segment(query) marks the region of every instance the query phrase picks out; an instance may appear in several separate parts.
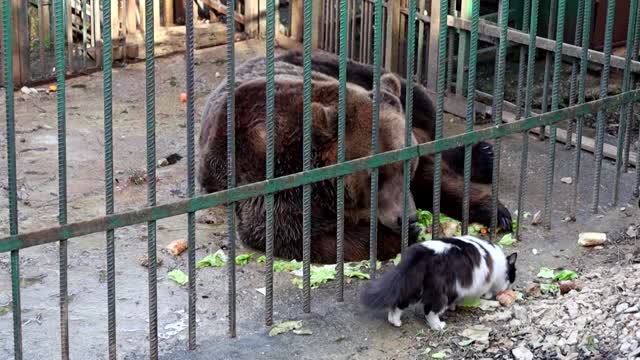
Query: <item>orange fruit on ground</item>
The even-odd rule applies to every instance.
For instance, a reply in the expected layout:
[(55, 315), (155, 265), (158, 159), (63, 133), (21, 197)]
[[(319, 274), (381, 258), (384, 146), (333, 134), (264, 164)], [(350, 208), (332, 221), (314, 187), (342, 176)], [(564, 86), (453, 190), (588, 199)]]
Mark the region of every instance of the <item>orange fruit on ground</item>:
[(181, 93), (180, 96), (180, 100), (182, 103), (186, 103), (187, 101), (187, 94), (185, 93)]

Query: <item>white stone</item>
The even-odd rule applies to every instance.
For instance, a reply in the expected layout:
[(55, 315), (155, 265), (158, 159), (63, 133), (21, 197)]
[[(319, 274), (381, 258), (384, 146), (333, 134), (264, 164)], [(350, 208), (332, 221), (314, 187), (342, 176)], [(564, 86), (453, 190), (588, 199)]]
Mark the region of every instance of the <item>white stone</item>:
[(529, 349), (524, 346), (520, 346), (512, 350), (513, 357), (517, 360), (533, 360), (533, 354)]
[(585, 247), (590, 247), (602, 245), (606, 242), (607, 238), (606, 233), (591, 232), (579, 233), (578, 245)]

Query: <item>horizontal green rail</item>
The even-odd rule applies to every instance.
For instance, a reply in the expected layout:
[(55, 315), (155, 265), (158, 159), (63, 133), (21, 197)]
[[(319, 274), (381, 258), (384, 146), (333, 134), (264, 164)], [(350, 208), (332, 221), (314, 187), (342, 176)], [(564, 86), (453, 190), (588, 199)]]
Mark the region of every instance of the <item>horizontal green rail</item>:
[(379, 167), (392, 163), (441, 152), (450, 149), (492, 139), (520, 133), (543, 125), (548, 126), (566, 120), (595, 113), (599, 110), (608, 111), (616, 109), (623, 104), (640, 101), (640, 89), (638, 89), (602, 99), (527, 118), (517, 122), (495, 126), (426, 143), (344, 162), (276, 178), (242, 186), (177, 202), (142, 209), (64, 225), (52, 228), (0, 238), (0, 252), (6, 252), (49, 243), (57, 241), (180, 215), (247, 199), (351, 174), (355, 172)]

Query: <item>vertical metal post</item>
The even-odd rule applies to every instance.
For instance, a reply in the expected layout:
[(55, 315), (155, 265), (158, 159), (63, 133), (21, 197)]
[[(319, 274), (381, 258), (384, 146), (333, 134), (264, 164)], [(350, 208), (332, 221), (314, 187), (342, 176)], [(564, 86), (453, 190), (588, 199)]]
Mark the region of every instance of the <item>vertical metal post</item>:
[[(226, 119), (227, 125), (227, 188), (230, 189), (236, 187), (235, 121), (235, 44), (234, 40), (235, 32), (235, 8), (236, 4), (235, 0), (228, 0), (227, 29), (227, 115)], [(235, 255), (236, 240), (235, 215), (236, 203), (227, 204), (227, 216), (229, 247), (228, 275), (229, 333), (230, 337), (236, 337), (236, 286)]]
[[(526, 72), (525, 67), (525, 63), (527, 51), (527, 47), (522, 44), (519, 48), (519, 54), (518, 77), (517, 83), (516, 104), (517, 108), (516, 119), (517, 120), (521, 119), (524, 111), (523, 107), (524, 95), (524, 87)], [(522, 30), (525, 34), (529, 32), (529, 28), (531, 4), (531, 0), (525, 0), (523, 8), (523, 17), (522, 19), (523, 23)]]
[[(469, 46), (467, 90), (465, 133), (473, 132), (474, 128), (475, 104), (475, 88), (477, 59), (478, 41), (479, 17), (480, 0), (473, 0), (471, 4), (471, 25), (469, 41)], [(465, 145), (464, 168), (463, 208), (462, 215), (462, 235), (468, 234), (470, 201), (472, 146)], [(459, 56), (464, 56), (465, 54), (459, 52)], [(463, 1), (463, 8), (464, 6), (467, 1)]]
[[(145, 0), (145, 59), (146, 81), (146, 138), (147, 178), (148, 187), (147, 202), (150, 207), (156, 205), (156, 158), (155, 127), (155, 70), (154, 47), (154, 23), (153, 0)], [(158, 359), (158, 336), (157, 313), (157, 264), (156, 241), (156, 221), (149, 221), (147, 225), (148, 235), (148, 252), (149, 266), (148, 270), (149, 316), (149, 336), (150, 358), (154, 360)]]
[[(586, 80), (588, 61), (588, 51), (590, 42), (591, 28), (592, 0), (584, 0), (582, 34), (582, 50), (580, 66), (580, 73), (578, 87), (578, 104), (582, 104), (585, 102)], [(572, 205), (570, 211), (570, 217), (575, 220), (577, 212), (577, 201), (580, 176), (580, 167), (582, 148), (583, 117), (579, 116), (576, 120), (576, 135), (575, 160), (573, 174)]]
[[(456, 95), (461, 96), (465, 96), (465, 67), (470, 67), (471, 63), (469, 60), (469, 47), (470, 35), (468, 32), (460, 30), (458, 40), (458, 53), (456, 77)], [(472, 14), (473, 10), (472, 5), (472, 0), (462, 0), (460, 17), (464, 19), (471, 19), (473, 22)]]
[[(66, 173), (66, 121), (65, 98), (65, 54), (64, 50), (65, 46), (64, 29), (64, 5), (62, 0), (55, 0), (55, 51), (56, 63), (57, 93), (58, 147), (58, 207), (59, 213), (58, 218), (60, 226), (66, 224), (67, 220), (67, 196)], [(61, 343), (61, 359), (69, 359), (68, 303), (67, 276), (67, 241), (62, 239), (59, 243), (59, 263), (60, 319)]]
[[(446, 79), (447, 39), (447, 33), (448, 27), (447, 23), (448, 9), (448, 3), (444, 0), (438, 5), (437, 0), (432, 3), (432, 10), (439, 7), (439, 12), (432, 12), (431, 22), (431, 26), (435, 26), (434, 19), (438, 25), (437, 60), (436, 113), (435, 140), (440, 140), (443, 136), (444, 102)], [(432, 234), (434, 238), (438, 236), (440, 232), (440, 223), (439, 221), (440, 213), (442, 161), (442, 152), (435, 153), (434, 168), (433, 193), (433, 206), (432, 211), (433, 215)], [(436, 45), (434, 33), (435, 29), (432, 29), (430, 43), (431, 41), (430, 48)], [(430, 55), (430, 61), (435, 58)], [(430, 66), (429, 74), (431, 75), (432, 71)]]
[[(507, 35), (509, 14), (509, 0), (500, 0), (500, 6), (499, 15), (500, 35), (498, 47), (498, 58), (496, 64), (495, 73), (496, 85), (494, 89), (493, 113), (494, 123), (495, 127), (501, 125), (502, 121), (504, 97), (504, 88), (506, 65), (506, 55), (508, 43)], [(495, 138), (491, 194), (492, 211), (490, 231), (490, 238), (495, 240), (497, 228), (497, 215), (499, 187), (500, 158), (501, 156), (501, 138)]]
[[(186, 6), (186, 50), (185, 55), (186, 77), (187, 112), (187, 195), (192, 199), (195, 195), (195, 136), (194, 103), (195, 92), (194, 75), (194, 19), (193, 6)], [(196, 250), (196, 212), (189, 212), (187, 216), (188, 264), (188, 277), (189, 281), (188, 288), (188, 348), (193, 351), (197, 345), (196, 322), (196, 268), (195, 264)]]
[[(601, 99), (605, 98), (607, 95), (610, 72), (610, 66), (612, 47), (614, 25), (615, 13), (615, 1), (607, 1), (607, 14), (605, 35), (604, 48), (604, 55), (605, 59), (601, 77), (599, 93)], [(600, 109), (597, 114), (596, 127), (597, 125), (595, 156), (596, 159), (595, 178), (593, 189), (592, 207), (591, 209), (593, 213), (598, 213), (601, 177), (603, 154), (603, 150), (605, 131), (605, 113), (603, 109)]]
[[(616, 159), (616, 172), (614, 181), (613, 196), (613, 204), (617, 206), (619, 198), (619, 183), (623, 158), (624, 139), (627, 133), (627, 125), (632, 103), (624, 103), (620, 108), (618, 136)], [(634, 49), (637, 53), (636, 33), (636, 22), (638, 5), (637, 1), (632, 1), (630, 5), (629, 20), (627, 34), (627, 44), (624, 71), (623, 80), (623, 93), (631, 90), (630, 66), (632, 58), (634, 54)]]
[[(113, 185), (114, 181), (113, 168), (113, 131), (112, 70), (112, 63), (111, 10), (111, 6), (104, 6), (102, 16), (102, 22), (104, 26), (103, 41), (104, 41), (103, 52), (103, 90), (104, 112), (104, 133), (105, 165), (105, 200), (106, 214), (110, 215), (114, 213), (114, 198)], [(114, 230), (107, 230), (106, 235), (107, 269), (107, 294), (108, 316), (108, 355), (110, 360), (115, 360), (117, 356), (116, 327), (116, 313), (115, 258)], [(100, 20), (96, 19), (95, 23), (99, 24)]]
[[(627, 114), (627, 118), (629, 129), (625, 134), (624, 140), (623, 161), (622, 167), (623, 171), (627, 171), (629, 167), (630, 141), (630, 134), (633, 127), (634, 119), (636, 118), (635, 113), (635, 103), (632, 103)], [(638, 57), (638, 48), (640, 45), (640, 13), (636, 17), (636, 21), (634, 42), (634, 46), (635, 46), (632, 50), (632, 60), (637, 61)], [(630, 80), (631, 86), (635, 86), (636, 82), (636, 77), (635, 73), (631, 73)], [(639, 190), (635, 189), (634, 193), (637, 193)], [(638, 7), (638, 12), (640, 12), (640, 7)], [(636, 169), (639, 167), (636, 163)]]
[[(570, 85), (569, 106), (575, 105), (577, 98), (578, 63), (578, 58), (572, 58), (572, 67), (570, 79)], [(582, 37), (582, 17), (584, 13), (584, 0), (578, 0), (578, 3), (575, 38), (574, 42), (576, 46), (580, 45)], [(571, 119), (569, 122), (569, 126), (567, 130), (567, 138), (565, 146), (565, 150), (570, 150), (572, 146), (572, 137), (575, 126), (575, 119)]]
[[(534, 94), (533, 87), (535, 65), (536, 45), (536, 35), (538, 26), (539, 0), (531, 0), (531, 12), (527, 61), (527, 71), (525, 91), (525, 95), (524, 114), (525, 118), (530, 117), (531, 113), (532, 99)], [(517, 221), (519, 225), (522, 222), (523, 210), (527, 188), (528, 153), (529, 131), (522, 132), (522, 150), (520, 172), (520, 180), (518, 194), (518, 210)], [(517, 226), (516, 231), (516, 238), (521, 239), (520, 234), (521, 226)]]
[[(379, 104), (380, 96), (380, 83), (382, 59), (382, 15), (383, 9), (382, 4), (382, 0), (376, 0), (374, 14), (375, 18), (374, 23), (373, 64), (374, 69), (373, 86), (373, 107), (372, 134), (371, 153), (376, 154), (380, 151), (378, 137), (380, 108)], [(370, 278), (375, 278), (377, 255), (377, 231), (378, 217), (377, 213), (378, 201), (378, 169), (374, 167), (371, 171), (370, 234)]]
[[(415, 44), (416, 22), (415, 18), (416, 4), (416, 0), (408, 0), (407, 37), (406, 85), (405, 116), (405, 147), (412, 146), (412, 128), (413, 106), (413, 91), (415, 79), (415, 73), (414, 69), (415, 61)], [(411, 195), (410, 184), (410, 177), (411, 165), (410, 160), (405, 160), (403, 164), (403, 209), (401, 239), (401, 249), (404, 250), (408, 245), (408, 202)]]
[[(551, 111), (555, 111), (559, 109), (560, 95), (560, 82), (562, 58), (562, 49), (564, 34), (564, 25), (566, 5), (566, 0), (558, 0), (556, 35), (556, 42), (554, 56), (554, 61), (551, 103)], [(551, 226), (551, 206), (553, 185), (555, 165), (555, 153), (556, 143), (557, 127), (555, 124), (550, 126), (548, 150), (547, 168), (545, 182), (545, 199), (544, 208), (546, 220), (544, 225), (549, 230)]]
[[(548, 106), (548, 97), (549, 80), (551, 64), (551, 59), (552, 53), (548, 50), (545, 55), (545, 65), (543, 85), (542, 106), (541, 113), (547, 112)], [(547, 37), (551, 39), (554, 33), (554, 28), (556, 20), (557, 10), (557, 0), (550, 0), (550, 16), (548, 21)], [(545, 126), (541, 126), (538, 137), (540, 141), (544, 141), (546, 137), (546, 130)], [(563, 39), (556, 39), (562, 42)]]
[[(274, 72), (274, 49), (275, 13), (274, 0), (267, 0), (266, 52), (266, 129), (267, 133), (266, 152), (266, 179), (271, 180), (274, 175), (274, 115), (275, 95)], [(273, 324), (273, 264), (274, 220), (273, 216), (274, 210), (274, 194), (268, 194), (265, 196), (266, 208), (266, 246), (265, 251), (266, 255), (265, 316), (265, 322), (268, 327)]]
[[(303, 171), (307, 171), (311, 169), (311, 139), (312, 115), (311, 111), (312, 95), (312, 70), (311, 66), (312, 46), (312, 0), (305, 0), (303, 10), (304, 14), (303, 25), (303, 45), (304, 49), (303, 60), (304, 65), (303, 94)], [(311, 202), (312, 188), (308, 184), (303, 186), (303, 310), (306, 314), (310, 312), (310, 264), (311, 242)]]
[[(9, 191), (9, 229), (11, 235), (18, 235), (18, 214), (17, 193), (15, 128), (13, 59), (12, 18), (11, 0), (2, 0), (3, 30), (3, 44), (4, 56), (6, 116), (7, 162), (7, 167)], [(22, 331), (20, 285), (20, 270), (19, 251), (15, 250), (10, 252), (12, 295), (14, 357), (17, 360), (22, 359), (23, 352), (22, 345)]]
[[(348, 7), (347, 0), (340, 0), (339, 23), (340, 28), (339, 51), (339, 84), (338, 125), (338, 152), (337, 159), (338, 163), (345, 161), (345, 130), (346, 108), (347, 59), (349, 46), (348, 37)], [(337, 300), (341, 303), (344, 299), (344, 177), (340, 175), (337, 179), (337, 231), (336, 235), (337, 271), (338, 287)]]

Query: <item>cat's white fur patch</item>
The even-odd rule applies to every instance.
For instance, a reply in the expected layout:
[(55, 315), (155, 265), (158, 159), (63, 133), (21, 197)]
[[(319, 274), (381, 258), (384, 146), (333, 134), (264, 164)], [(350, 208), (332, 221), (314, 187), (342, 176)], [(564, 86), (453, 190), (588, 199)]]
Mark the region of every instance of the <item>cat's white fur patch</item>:
[(436, 240), (428, 240), (430, 241), (425, 241), (419, 244), (424, 247), (433, 251), (437, 254), (441, 254), (444, 253), (450, 249), (451, 249), (452, 245), (451, 244)]
[[(480, 265), (473, 268), (473, 278), (472, 285), (467, 288), (462, 287), (456, 283), (456, 290), (460, 298), (473, 297), (480, 297), (487, 294), (494, 294), (504, 290), (509, 286), (508, 281), (505, 275), (508, 267), (506, 257), (502, 250), (498, 247), (485, 241), (469, 235), (456, 237), (455, 238), (473, 245), (478, 250), (481, 255)], [(491, 274), (489, 274), (490, 270), (485, 259), (485, 250), (492, 260), (492, 267)]]
[(441, 331), (445, 328), (446, 324), (445, 322), (440, 321), (439, 316), (439, 315), (433, 312), (429, 312), (426, 316), (426, 319), (428, 324), (431, 329), (437, 331)]
[(388, 316), (388, 321), (393, 325), (399, 328), (402, 324), (401, 318), (402, 312), (402, 310), (396, 307), (395, 309), (389, 311)]

